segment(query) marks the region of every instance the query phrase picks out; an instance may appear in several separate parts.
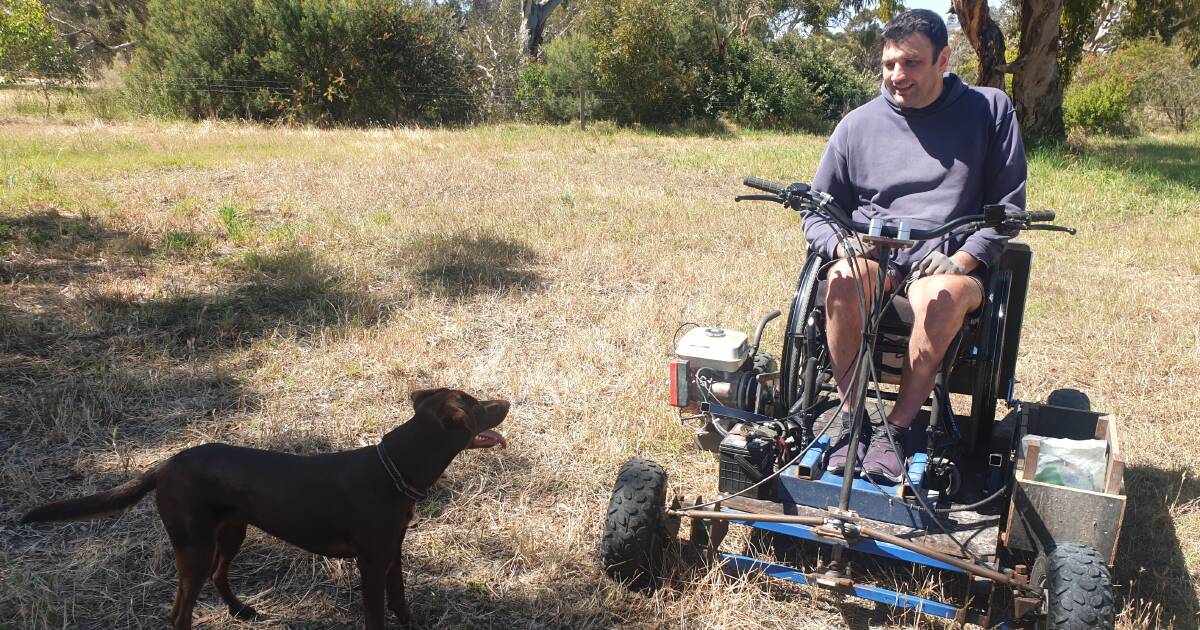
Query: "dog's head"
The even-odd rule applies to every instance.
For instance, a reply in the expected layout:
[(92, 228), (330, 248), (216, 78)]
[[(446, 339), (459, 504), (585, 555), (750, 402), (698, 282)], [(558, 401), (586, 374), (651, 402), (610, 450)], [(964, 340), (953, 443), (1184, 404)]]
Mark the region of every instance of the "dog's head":
[(445, 432), (462, 439), (463, 448), (488, 448), (499, 444), (503, 448), (507, 446), (505, 438), (493, 429), (505, 419), (510, 406), (507, 401), (499, 400), (480, 401), (460, 390), (439, 388), (412, 391), (410, 397), (417, 417), (435, 418)]

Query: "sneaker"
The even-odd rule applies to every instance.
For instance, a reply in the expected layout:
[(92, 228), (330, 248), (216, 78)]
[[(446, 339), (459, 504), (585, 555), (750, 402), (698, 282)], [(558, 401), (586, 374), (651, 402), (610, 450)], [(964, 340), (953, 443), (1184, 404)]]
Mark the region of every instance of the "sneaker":
[[(846, 411), (840, 413), (841, 431), (838, 438), (831, 445), (831, 450), (825, 468), (830, 472), (837, 475), (842, 474), (846, 466), (851, 438), (851, 425), (854, 413)], [(860, 437), (857, 447), (856, 469), (861, 466), (867, 450), (867, 443), (868, 434), (864, 433)]]
[(877, 481), (884, 480), (897, 484), (903, 479), (906, 443), (909, 429), (891, 424), (884, 419), (872, 423), (872, 431), (870, 445), (863, 460), (862, 475)]

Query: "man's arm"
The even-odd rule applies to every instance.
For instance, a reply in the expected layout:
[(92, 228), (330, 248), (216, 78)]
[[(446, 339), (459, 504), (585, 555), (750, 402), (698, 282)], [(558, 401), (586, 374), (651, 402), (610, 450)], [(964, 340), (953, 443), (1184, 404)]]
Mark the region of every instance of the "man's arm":
[[(856, 197), (853, 186), (850, 181), (847, 162), (844, 155), (844, 121), (838, 125), (827, 144), (811, 183), (812, 188), (832, 195), (836, 202), (848, 212), (853, 211)], [(831, 221), (809, 212), (804, 218), (803, 224), (804, 234), (811, 250), (819, 253), (827, 259), (838, 258), (838, 246), (839, 240)]]
[[(1006, 98), (1001, 116), (996, 126), (989, 153), (985, 162), (984, 204), (1004, 204), (1012, 209), (1025, 210), (1027, 167), (1024, 148), (1014, 111)], [(959, 263), (970, 262), (971, 266), (964, 265), (968, 273), (980, 263), (994, 265), (998, 260), (1010, 235), (1003, 235), (990, 228), (972, 234), (954, 256)]]

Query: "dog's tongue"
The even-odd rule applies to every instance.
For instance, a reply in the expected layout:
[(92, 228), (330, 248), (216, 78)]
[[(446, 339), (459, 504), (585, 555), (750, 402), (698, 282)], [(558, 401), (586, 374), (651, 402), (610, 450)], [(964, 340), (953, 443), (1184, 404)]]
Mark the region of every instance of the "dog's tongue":
[(488, 448), (499, 445), (503, 448), (507, 448), (507, 443), (505, 439), (499, 432), (492, 430), (485, 430), (473, 437), (470, 448)]

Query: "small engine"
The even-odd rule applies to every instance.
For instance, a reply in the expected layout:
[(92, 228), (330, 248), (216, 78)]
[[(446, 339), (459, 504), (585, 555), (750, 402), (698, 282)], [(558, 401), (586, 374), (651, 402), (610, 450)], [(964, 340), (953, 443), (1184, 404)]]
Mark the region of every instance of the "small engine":
[(753, 349), (746, 334), (738, 331), (720, 328), (697, 327), (690, 330), (679, 340), (675, 350), (676, 357), (670, 361), (669, 387), (669, 401), (672, 406), (691, 409), (703, 401), (755, 413), (764, 413), (774, 401), (776, 388), (764, 376), (777, 374), (777, 362), (771, 354)]

